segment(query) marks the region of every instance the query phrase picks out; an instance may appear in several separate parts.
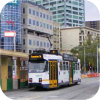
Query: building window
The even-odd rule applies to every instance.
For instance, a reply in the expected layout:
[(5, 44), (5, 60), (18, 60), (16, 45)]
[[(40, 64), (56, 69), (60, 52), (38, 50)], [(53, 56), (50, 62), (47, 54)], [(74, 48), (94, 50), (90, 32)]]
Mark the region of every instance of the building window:
[(38, 11), (36, 12), (37, 16), (39, 16), (39, 12)]
[(45, 18), (45, 14), (43, 14), (43, 18)]
[(44, 47), (46, 47), (46, 42), (44, 42)]
[(45, 23), (43, 24), (44, 26), (45, 29)]
[(47, 21), (49, 19), (49, 15), (47, 15)]
[(37, 26), (39, 26), (39, 21), (37, 21)]
[(42, 13), (40, 13), (40, 17), (42, 18)]
[(79, 36), (79, 41), (82, 41), (82, 36)]
[(49, 25), (47, 23), (47, 29), (49, 29)]
[(80, 42), (80, 47), (82, 44), (82, 42)]
[(52, 20), (52, 17), (50, 15), (50, 20)]
[(35, 41), (33, 41), (33, 45), (35, 45)]
[(35, 25), (35, 20), (33, 20), (33, 25)]
[(29, 24), (31, 24), (31, 19), (29, 19)]
[(42, 27), (42, 22), (40, 22), (40, 27)]
[(25, 18), (23, 18), (23, 24), (25, 24)]
[(25, 45), (25, 39), (23, 39), (23, 45)]
[(25, 12), (25, 8), (23, 8), (23, 15)]
[(35, 10), (33, 10), (33, 15), (35, 15)]
[(40, 46), (42, 47), (42, 42), (40, 42)]
[(29, 45), (33, 44), (32, 43), (30, 39), (29, 41)]
[(31, 9), (29, 9), (29, 14), (31, 14)]
[(47, 47), (49, 47), (49, 43), (47, 43)]
[(39, 41), (37, 41), (37, 46), (39, 46)]
[(50, 29), (52, 30), (52, 25), (50, 25)]
[(23, 50), (23, 53), (25, 53), (25, 50)]

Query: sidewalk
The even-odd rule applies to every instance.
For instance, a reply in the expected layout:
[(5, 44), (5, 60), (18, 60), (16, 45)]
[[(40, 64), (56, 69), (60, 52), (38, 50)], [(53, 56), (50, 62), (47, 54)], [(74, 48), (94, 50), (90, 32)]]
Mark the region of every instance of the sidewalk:
[[(21, 91), (25, 90), (29, 90), (30, 88), (29, 88), (26, 86), (25, 88), (15, 89), (7, 91), (1, 91), (5, 93), (8, 92), (13, 92), (11, 91), (16, 92), (20, 90)], [(34, 89), (34, 87), (32, 88), (30, 89)]]

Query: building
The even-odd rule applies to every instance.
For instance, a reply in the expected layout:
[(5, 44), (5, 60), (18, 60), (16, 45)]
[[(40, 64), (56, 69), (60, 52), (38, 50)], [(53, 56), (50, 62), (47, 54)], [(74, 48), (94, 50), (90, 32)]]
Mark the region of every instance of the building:
[(78, 46), (84, 45), (83, 44), (88, 38), (88, 34), (91, 34), (92, 35), (92, 39), (91, 37), (92, 41), (99, 33), (100, 35), (100, 31), (98, 30), (86, 27), (71, 27), (67, 28), (63, 28), (61, 29), (62, 39), (62, 52), (65, 52), (70, 53), (70, 50), (75, 47)]
[(99, 20), (97, 21), (86, 21), (86, 27), (94, 28), (95, 29), (100, 30), (100, 21)]
[(57, 22), (53, 22), (53, 49), (58, 50), (58, 52), (61, 48), (60, 43), (61, 45), (61, 39), (60, 28), (60, 24)]
[[(51, 12), (47, 10), (43, 7), (39, 6), (34, 3), (30, 1), (23, 1), (22, 6), (22, 19), (23, 27), (22, 25), (23, 29), (22, 31), (23, 37), (23, 41), (22, 39), (23, 47), (23, 52), (27, 53), (31, 53), (34, 51), (32, 50), (39, 49), (46, 49), (44, 50), (49, 51), (50, 47), (50, 45), (49, 41), (47, 37), (49, 37), (53, 35), (53, 25), (52, 16), (53, 16)], [(50, 41), (52, 42), (51, 38)]]
[(5, 30), (6, 31), (16, 31), (16, 50), (20, 51), (22, 50), (21, 43), (21, 0), (14, 0), (11, 2), (7, 3), (4, 7), (1, 12), (1, 32), (0, 37), (1, 39), (0, 44), (1, 42), (0, 47), (0, 48), (8, 50), (14, 50), (14, 41), (13, 37), (4, 37)]
[(66, 27), (67, 25), (67, 27), (71, 26), (69, 27), (78, 26), (85, 26), (85, 17), (84, 4), (84, 0), (30, 0), (28, 1), (32, 1), (38, 4), (39, 5), (41, 5), (52, 12), (53, 14), (53, 21), (59, 22), (61, 26)]

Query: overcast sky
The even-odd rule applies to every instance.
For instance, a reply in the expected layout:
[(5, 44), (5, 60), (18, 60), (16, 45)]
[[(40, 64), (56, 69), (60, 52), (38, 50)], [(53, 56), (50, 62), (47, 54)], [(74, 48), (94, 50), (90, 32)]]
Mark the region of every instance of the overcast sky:
[(96, 20), (100, 20), (100, 12), (99, 14), (100, 10), (98, 10), (98, 9), (92, 2), (85, 0), (85, 20), (88, 21)]

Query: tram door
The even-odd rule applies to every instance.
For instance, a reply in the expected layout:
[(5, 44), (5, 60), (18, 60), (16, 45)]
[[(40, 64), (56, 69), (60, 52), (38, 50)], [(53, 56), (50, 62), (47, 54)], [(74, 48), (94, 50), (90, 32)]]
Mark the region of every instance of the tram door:
[(57, 61), (51, 61), (50, 59), (49, 64), (49, 88), (56, 88), (58, 85), (58, 66)]
[(69, 76), (70, 84), (74, 83), (73, 82), (73, 72), (72, 63), (70, 61), (69, 66), (69, 72), (70, 70)]

